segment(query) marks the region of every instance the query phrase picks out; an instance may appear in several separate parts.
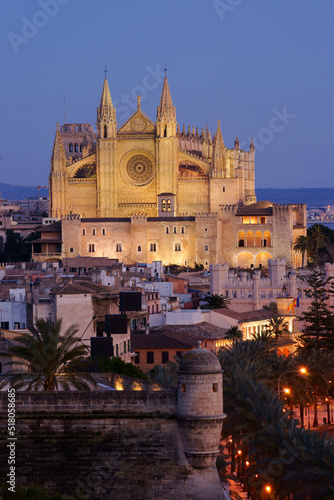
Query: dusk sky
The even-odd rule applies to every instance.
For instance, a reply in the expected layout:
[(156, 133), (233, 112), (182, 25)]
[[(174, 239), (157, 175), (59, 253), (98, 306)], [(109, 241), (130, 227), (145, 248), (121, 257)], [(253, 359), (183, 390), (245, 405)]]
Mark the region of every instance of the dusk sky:
[(65, 90), (66, 123), (83, 122), (95, 124), (97, 107), (101, 96), (105, 66), (113, 101), (117, 108), (117, 118), (120, 125), (135, 110), (136, 93), (142, 93), (142, 109), (151, 119), (156, 120), (156, 108), (159, 102), (165, 65), (179, 125), (205, 127), (206, 123), (213, 134), (220, 118), (225, 145), (231, 148), (237, 135), (244, 150), (249, 148), (250, 137), (254, 136), (256, 151), (256, 188), (334, 187), (333, 149), (334, 115), (334, 38), (333, 34), (334, 0), (278, 0), (191, 0), (161, 2), (156, 0), (131, 1), (94, 0), (3, 0), (1, 13), (1, 48), (2, 60), (1, 95), (1, 182), (24, 185), (48, 185), (50, 159), (57, 121), (64, 123), (63, 91)]

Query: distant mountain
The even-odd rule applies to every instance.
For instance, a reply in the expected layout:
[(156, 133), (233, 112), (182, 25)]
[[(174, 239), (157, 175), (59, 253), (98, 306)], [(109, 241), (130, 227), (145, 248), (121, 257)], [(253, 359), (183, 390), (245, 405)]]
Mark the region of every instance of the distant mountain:
[(306, 203), (308, 207), (325, 207), (328, 205), (334, 205), (334, 188), (305, 188), (287, 189), (265, 188), (256, 189), (257, 201), (266, 200), (281, 204), (296, 203)]
[(0, 194), (2, 199), (6, 199), (10, 201), (19, 200), (30, 197), (48, 197), (49, 193), (48, 189), (42, 188), (41, 187), (39, 192), (37, 187), (29, 186), (19, 186), (10, 184), (0, 183)]

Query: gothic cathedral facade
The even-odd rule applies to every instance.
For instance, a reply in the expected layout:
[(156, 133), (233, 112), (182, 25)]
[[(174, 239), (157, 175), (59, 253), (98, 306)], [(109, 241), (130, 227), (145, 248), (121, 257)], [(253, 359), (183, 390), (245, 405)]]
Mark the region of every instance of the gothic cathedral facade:
[(82, 255), (116, 258), (128, 262), (162, 260), (164, 264), (192, 265), (196, 262), (208, 267), (209, 263), (228, 262), (230, 266), (244, 267), (266, 265), (268, 258), (285, 258), (295, 266), (299, 257), (292, 251), (295, 237), (306, 232), (306, 205), (275, 205), (269, 202), (256, 203), (255, 188), (255, 149), (252, 141), (248, 151), (240, 150), (238, 137), (232, 150), (225, 146), (219, 120), (216, 132), (212, 136), (207, 126), (199, 132), (197, 128), (179, 128), (167, 78), (165, 77), (155, 123), (141, 109), (141, 96), (137, 96), (137, 109), (124, 124), (118, 127), (116, 114), (106, 77), (104, 81), (100, 104), (97, 110), (97, 134), (90, 124), (65, 124), (57, 128), (51, 161), (50, 184), (50, 217), (61, 219), (62, 241), (61, 258)]

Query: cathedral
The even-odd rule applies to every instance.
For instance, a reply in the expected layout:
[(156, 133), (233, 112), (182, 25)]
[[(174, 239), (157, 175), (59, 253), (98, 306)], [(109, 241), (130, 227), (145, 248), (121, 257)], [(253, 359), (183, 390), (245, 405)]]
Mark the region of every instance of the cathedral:
[[(50, 184), (50, 218), (60, 219), (60, 234), (56, 253), (49, 235), (42, 231), (41, 252), (35, 246), (33, 258), (38, 261), (38, 253), (57, 254), (61, 258), (79, 255), (116, 258), (126, 263), (161, 261), (165, 264), (191, 265), (228, 262), (230, 266), (250, 267), (267, 266), (268, 258), (285, 258), (293, 265), (297, 265), (301, 257), (292, 250), (295, 237), (306, 233), (306, 205), (278, 205), (268, 202), (256, 202), (255, 189), (255, 152), (253, 140), (248, 151), (240, 149), (238, 137), (232, 149), (228, 149), (225, 145), (219, 120), (216, 131), (212, 135), (207, 127), (179, 128), (167, 77), (165, 76), (155, 123), (142, 111), (140, 95), (137, 99), (137, 109), (121, 127), (117, 125), (116, 109), (113, 104), (107, 79), (104, 80), (100, 103), (97, 109), (97, 131), (89, 124), (65, 124), (57, 128), (51, 160)], [(49, 242), (47, 248), (43, 242), (43, 235)]]

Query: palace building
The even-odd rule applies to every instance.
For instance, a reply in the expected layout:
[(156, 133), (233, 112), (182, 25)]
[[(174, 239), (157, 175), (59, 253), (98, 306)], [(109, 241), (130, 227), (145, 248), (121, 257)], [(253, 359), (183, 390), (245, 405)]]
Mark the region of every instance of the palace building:
[(50, 217), (61, 220), (43, 230), (41, 239), (34, 243), (33, 260), (47, 260), (55, 258), (73, 257), (77, 255), (116, 258), (127, 263), (161, 261), (165, 264), (192, 265), (196, 262), (208, 267), (209, 263), (227, 263), (233, 267), (267, 266), (268, 258), (286, 258), (292, 265), (297, 265), (300, 257), (293, 252), (293, 243), (296, 237), (306, 233), (306, 205), (278, 205), (268, 202), (256, 202), (255, 189), (255, 148), (252, 140), (249, 151), (240, 150), (238, 137), (231, 150), (225, 146), (219, 120), (216, 132), (212, 136), (207, 126), (199, 131), (197, 127), (179, 128), (167, 78), (165, 77), (155, 123), (141, 110), (141, 99), (138, 95), (137, 109), (124, 124), (118, 127), (116, 115), (106, 77), (104, 81), (100, 104), (97, 110), (97, 134), (91, 124), (65, 124), (57, 128), (51, 161), (50, 183)]

